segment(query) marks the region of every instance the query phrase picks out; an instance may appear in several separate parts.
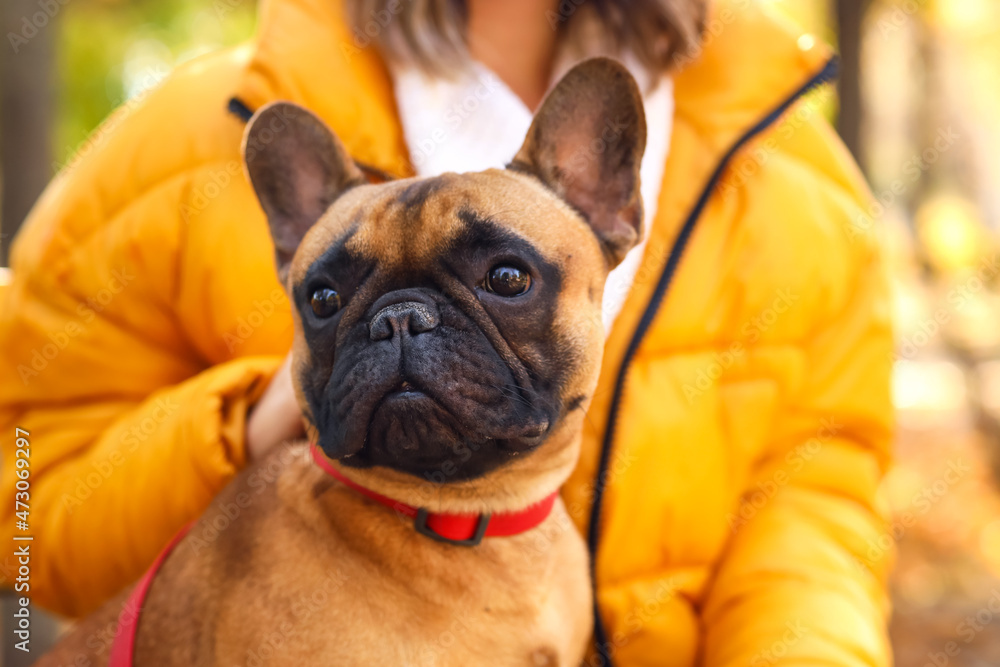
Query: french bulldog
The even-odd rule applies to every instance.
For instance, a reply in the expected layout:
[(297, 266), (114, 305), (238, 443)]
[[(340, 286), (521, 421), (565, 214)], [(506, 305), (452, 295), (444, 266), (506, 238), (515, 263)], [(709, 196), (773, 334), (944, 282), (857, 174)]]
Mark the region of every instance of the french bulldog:
[[(593, 58), (576, 66), (547, 94), (519, 151), (506, 169), (369, 183), (325, 123), (300, 106), (278, 101), (259, 110), (249, 122), (244, 141), (245, 167), (267, 218), (275, 248), (278, 273), (289, 294), (294, 319), (293, 378), (310, 442), (288, 444), (238, 475), (158, 568), (142, 603), (132, 662), (139, 666), (328, 665), (579, 665), (592, 632), (592, 597), (585, 545), (556, 494), (577, 463), (583, 419), (598, 377), (604, 340), (600, 311), (606, 276), (643, 234), (639, 169), (646, 138), (641, 94), (629, 73), (614, 60)], [(76, 627), (42, 665), (75, 664), (81, 654), (107, 665), (107, 652), (94, 650), (93, 634), (115, 623), (123, 602), (118, 599)], [(427, 516), (471, 517), (467, 534), (448, 537), (435, 531)], [(532, 514), (528, 529), (491, 537), (490, 521)]]

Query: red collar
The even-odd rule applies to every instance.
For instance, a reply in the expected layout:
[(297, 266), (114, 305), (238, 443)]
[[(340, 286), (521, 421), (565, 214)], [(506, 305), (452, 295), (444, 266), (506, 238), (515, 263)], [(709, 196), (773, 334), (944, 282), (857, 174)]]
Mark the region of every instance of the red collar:
[(312, 443), (310, 447), (314, 461), (326, 472), (347, 486), (367, 497), (403, 515), (414, 519), (414, 525), (417, 531), (436, 540), (462, 546), (473, 546), (479, 543), (483, 537), (508, 536), (523, 533), (541, 524), (550, 514), (558, 494), (557, 490), (540, 501), (520, 511), (500, 514), (447, 514), (431, 513), (424, 508), (415, 508), (377, 493), (350, 480), (335, 468), (316, 445)]

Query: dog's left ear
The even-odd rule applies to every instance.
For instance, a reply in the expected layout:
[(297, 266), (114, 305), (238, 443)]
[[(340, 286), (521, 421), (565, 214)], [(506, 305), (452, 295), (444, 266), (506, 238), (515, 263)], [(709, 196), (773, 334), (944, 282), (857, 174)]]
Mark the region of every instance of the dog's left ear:
[(532, 173), (583, 215), (601, 241), (612, 266), (620, 262), (641, 237), (643, 213), (640, 189), (640, 165), (646, 142), (646, 127), (641, 94), (632, 76), (619, 62), (606, 58), (594, 58), (581, 63), (569, 71), (547, 96), (535, 116), (524, 143), (508, 168)]
[(249, 177), (267, 218), (275, 248), (279, 278), (284, 281), (293, 256), (306, 232), (319, 220), (333, 202), (347, 189), (366, 182), (365, 178), (335, 135), (318, 117), (302, 107), (288, 102), (274, 102), (259, 109), (248, 123), (243, 142), (244, 160)]

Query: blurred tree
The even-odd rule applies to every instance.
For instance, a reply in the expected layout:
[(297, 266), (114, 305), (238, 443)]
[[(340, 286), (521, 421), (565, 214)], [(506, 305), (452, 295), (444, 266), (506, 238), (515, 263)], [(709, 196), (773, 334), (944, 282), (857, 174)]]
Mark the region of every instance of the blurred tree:
[(241, 42), (252, 34), (255, 17), (255, 0), (21, 0), (0, 0), (0, 25), (5, 43), (0, 49), (0, 197), (0, 265), (6, 265), (9, 242), (52, 175), (98, 147), (104, 137), (94, 129), (115, 108), (124, 104), (136, 104), (175, 66), (200, 54)]
[(838, 39), (840, 58), (840, 74), (838, 82), (839, 112), (837, 119), (837, 128), (844, 142), (863, 169), (865, 164), (861, 131), (863, 119), (863, 110), (860, 74), (862, 32), (865, 16), (870, 4), (870, 0), (838, 0), (834, 3), (838, 33)]
[(7, 42), (0, 51), (0, 148), (0, 169), (2, 193), (0, 208), (0, 265), (7, 266), (10, 240), (51, 176), (51, 135), (54, 94), (52, 82), (55, 27), (62, 5), (57, 2), (40, 3), (36, 0), (4, 0), (0, 5), (0, 26)]

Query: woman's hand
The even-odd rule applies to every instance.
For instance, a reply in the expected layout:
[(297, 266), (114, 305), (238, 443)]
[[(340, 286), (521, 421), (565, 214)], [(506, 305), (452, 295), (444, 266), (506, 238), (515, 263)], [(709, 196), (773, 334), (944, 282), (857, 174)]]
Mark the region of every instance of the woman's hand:
[(303, 418), (294, 391), (290, 369), (291, 355), (289, 355), (274, 376), (261, 398), (251, 409), (247, 417), (246, 432), (246, 449), (248, 462), (252, 462), (260, 459), (275, 446), (283, 442), (304, 436)]

